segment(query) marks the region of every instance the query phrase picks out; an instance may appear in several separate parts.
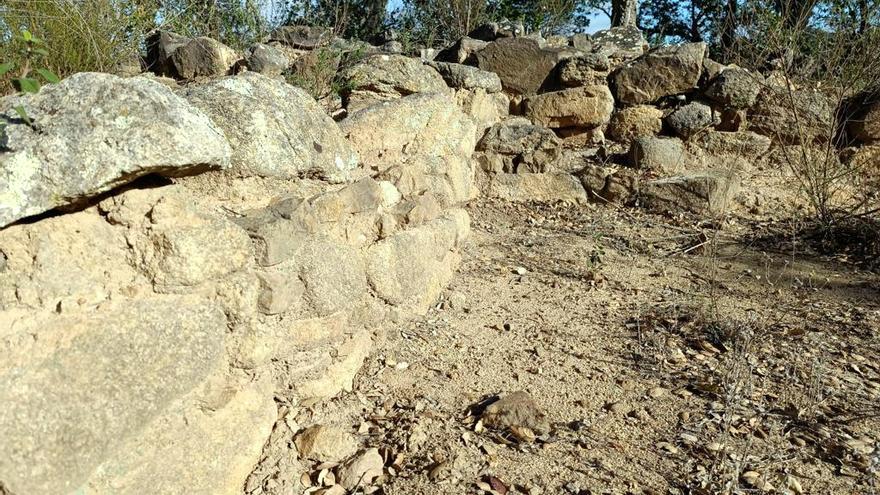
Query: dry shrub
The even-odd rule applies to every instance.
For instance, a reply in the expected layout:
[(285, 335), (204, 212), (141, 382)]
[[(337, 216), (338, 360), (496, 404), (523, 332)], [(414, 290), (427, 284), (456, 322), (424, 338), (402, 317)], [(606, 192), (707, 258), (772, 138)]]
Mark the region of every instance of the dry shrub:
[(877, 178), (865, 160), (849, 160), (843, 151), (854, 144), (846, 132), (847, 126), (857, 118), (866, 94), (875, 94), (880, 86), (880, 30), (859, 30), (843, 25), (834, 30), (811, 28), (804, 22), (788, 23), (781, 19), (754, 14), (726, 55), (727, 61), (746, 67), (760, 67), (770, 76), (765, 79), (755, 78), (762, 87), (761, 98), (764, 104), (776, 106), (779, 110), (776, 141), (780, 146), (775, 156), (791, 171), (799, 191), (808, 203), (817, 221), (825, 228), (832, 229), (861, 217), (874, 216), (880, 209), (880, 203), (875, 193)]

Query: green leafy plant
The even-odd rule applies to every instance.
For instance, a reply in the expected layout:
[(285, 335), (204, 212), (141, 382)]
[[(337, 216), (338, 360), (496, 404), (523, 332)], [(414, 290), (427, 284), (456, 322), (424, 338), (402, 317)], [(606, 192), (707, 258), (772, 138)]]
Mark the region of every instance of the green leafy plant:
[[(54, 72), (44, 67), (39, 67), (41, 60), (49, 55), (44, 41), (36, 37), (29, 30), (23, 30), (16, 36), (16, 40), (20, 42), (22, 47), (19, 56), (21, 63), (11, 80), (13, 86), (19, 93), (37, 93), (43, 83), (56, 83), (61, 80)], [(0, 79), (9, 74), (13, 74), (16, 69), (16, 64), (13, 60), (0, 63)], [(18, 105), (12, 108), (25, 124), (33, 126), (33, 122), (22, 105)], [(5, 123), (0, 122), (0, 132), (5, 128)]]
[[(56, 83), (61, 80), (54, 72), (44, 67), (37, 66), (49, 53), (45, 46), (45, 42), (35, 36), (29, 30), (23, 30), (15, 39), (21, 43), (20, 64), (17, 76), (11, 78), (12, 83), (16, 90), (22, 93), (37, 93), (41, 86), (41, 81), (48, 83)], [(0, 77), (15, 70), (17, 66), (13, 60), (0, 64)]]

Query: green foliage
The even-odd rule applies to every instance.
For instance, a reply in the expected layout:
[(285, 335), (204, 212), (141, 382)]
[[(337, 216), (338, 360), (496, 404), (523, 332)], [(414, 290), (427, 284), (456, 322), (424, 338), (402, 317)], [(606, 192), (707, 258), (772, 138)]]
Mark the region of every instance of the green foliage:
[(585, 17), (577, 15), (586, 3), (581, 0), (493, 0), (489, 7), (493, 19), (506, 19), (522, 22), (527, 32), (539, 32), (546, 34), (566, 33), (572, 31), (581, 30), (587, 26), (588, 22)]
[[(21, 48), (14, 60), (3, 62), (0, 66), (0, 77), (8, 77), (16, 91), (24, 93), (37, 93), (41, 86), (41, 79), (47, 83), (57, 83), (60, 79), (52, 70), (39, 66), (49, 54), (45, 47), (45, 42), (27, 30), (22, 30), (15, 38)], [(17, 74), (13, 72), (18, 67)]]
[[(156, 28), (168, 29), (189, 36), (211, 36), (235, 48), (243, 48), (263, 38), (270, 28), (270, 22), (265, 15), (269, 10), (266, 3), (274, 0), (1, 0), (0, 5), (0, 43), (13, 54), (11, 60), (18, 68), (22, 66), (21, 52), (25, 41), (13, 35), (27, 29), (37, 39), (45, 40), (53, 49), (44, 53), (44, 68), (62, 76), (84, 71), (113, 72), (123, 66), (138, 63), (146, 34)], [(0, 93), (13, 91), (11, 84), (0, 88)]]
[(485, 22), (507, 20), (522, 23), (527, 32), (540, 32), (544, 34), (565, 34), (575, 31), (583, 31), (589, 24), (588, 13), (592, 8), (593, 2), (585, 0), (403, 0), (400, 7), (391, 14), (390, 24), (402, 33), (415, 45), (434, 47), (448, 45)]
[(163, 0), (155, 11), (156, 27), (160, 27), (188, 37), (207, 36), (215, 39), (234, 48), (242, 49), (262, 40), (269, 31), (270, 23), (264, 14), (267, 2), (259, 0)]
[(355, 83), (346, 77), (346, 71), (365, 57), (366, 51), (362, 48), (344, 51), (331, 46), (319, 48), (310, 52), (297, 60), (292, 69), (285, 77), (288, 82), (305, 90), (318, 100), (332, 95), (340, 95), (352, 90)]
[(377, 41), (385, 27), (388, 0), (290, 0), (285, 4), (284, 24), (304, 24), (331, 27), (339, 36), (367, 41)]
[[(6, 60), (22, 68), (25, 56), (23, 52), (29, 42), (14, 34), (25, 30), (29, 31), (33, 37), (46, 42), (52, 49), (47, 51), (43, 46), (32, 47), (34, 53), (43, 55), (42, 66), (53, 73), (63, 76), (76, 72), (87, 71), (111, 71), (123, 63), (137, 56), (143, 36), (155, 23), (155, 0), (6, 0), (0, 3), (0, 43), (7, 45), (11, 59)], [(7, 84), (0, 92), (10, 92), (13, 88)]]
[[(56, 83), (61, 80), (55, 73), (48, 69), (39, 66), (43, 59), (49, 55), (43, 40), (35, 36), (29, 30), (22, 30), (15, 38), (22, 48), (17, 58), (22, 61), (17, 73), (12, 72), (16, 69), (16, 62), (10, 61), (0, 63), (0, 79), (8, 77), (15, 90), (22, 93), (37, 93), (41, 86), (40, 78), (47, 83)], [(23, 122), (29, 125), (34, 124), (23, 106), (19, 105), (12, 108)], [(6, 123), (0, 121), (0, 134), (3, 133)]]

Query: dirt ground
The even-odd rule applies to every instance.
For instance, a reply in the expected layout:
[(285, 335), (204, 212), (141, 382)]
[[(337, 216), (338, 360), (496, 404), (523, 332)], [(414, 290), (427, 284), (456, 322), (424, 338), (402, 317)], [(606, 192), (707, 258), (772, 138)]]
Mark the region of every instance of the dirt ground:
[[(373, 491), (389, 494), (525, 493), (530, 494), (667, 494), (751, 493), (872, 494), (880, 491), (880, 304), (878, 276), (851, 258), (815, 254), (808, 244), (772, 222), (758, 223), (733, 216), (720, 225), (608, 206), (522, 205), (481, 200), (469, 205), (473, 233), (461, 267), (443, 299), (425, 317), (389, 326), (358, 378), (354, 392), (308, 412), (308, 420), (341, 424), (355, 434), (363, 447), (377, 447), (385, 459), (385, 474)], [(547, 431), (492, 428), (479, 418), (486, 403), (519, 390), (528, 393), (545, 416)]]

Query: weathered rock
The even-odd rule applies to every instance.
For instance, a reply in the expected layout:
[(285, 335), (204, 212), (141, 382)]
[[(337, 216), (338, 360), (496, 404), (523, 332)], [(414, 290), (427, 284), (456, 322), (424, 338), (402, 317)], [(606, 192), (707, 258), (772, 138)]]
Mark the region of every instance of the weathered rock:
[(171, 58), (173, 53), (179, 48), (189, 43), (191, 39), (181, 35), (168, 31), (160, 30), (155, 30), (146, 37), (145, 43), (147, 50), (146, 64), (147, 70), (151, 71), (161, 76), (174, 77), (180, 77), (176, 70)]
[(269, 76), (279, 76), (288, 69), (291, 64), (290, 58), (281, 50), (274, 46), (258, 43), (248, 49), (245, 58), (248, 69), (254, 72)]
[(864, 101), (860, 102), (862, 108), (856, 111), (851, 119), (848, 123), (848, 131), (853, 138), (864, 143), (872, 143), (880, 140), (880, 96), (875, 96), (864, 97)]
[(402, 43), (396, 40), (392, 40), (385, 43), (381, 46), (381, 51), (391, 54), (402, 54), (404, 51), (404, 47)]
[(472, 65), (477, 65), (476, 53), (488, 46), (488, 42), (467, 37), (463, 37), (458, 40), (452, 45), (444, 49), (437, 54), (434, 60), (444, 62)]
[(694, 161), (694, 157), (686, 150), (682, 140), (675, 138), (665, 138), (653, 136), (641, 136), (633, 139), (629, 152), (629, 159), (632, 166), (642, 169), (658, 171), (666, 174), (673, 173), (690, 168)]
[(190, 79), (222, 76), (228, 74), (240, 57), (233, 49), (211, 38), (199, 37), (190, 41), (185, 45), (178, 48), (172, 53), (171, 58), (176, 74), (183, 79)]
[(480, 25), (468, 33), (468, 37), (489, 42), (497, 40), (499, 38), (507, 38), (521, 36), (526, 33), (522, 22), (514, 22), (507, 20), (503, 20), (499, 22), (488, 22)]
[(346, 107), (350, 113), (382, 101), (388, 101), (412, 94), (430, 92), (450, 92), (444, 80), (436, 70), (416, 59), (400, 55), (378, 55), (369, 57), (347, 70), (343, 76), (349, 87), (343, 96)]
[(757, 134), (749, 131), (731, 132), (709, 131), (700, 134), (692, 141), (708, 153), (712, 155), (719, 155), (723, 154), (738, 155), (752, 158), (756, 158), (764, 156), (770, 148), (771, 140), (769, 137)]
[(487, 427), (510, 431), (518, 440), (533, 440), (536, 436), (549, 433), (550, 427), (545, 415), (535, 401), (527, 392), (518, 391), (507, 395), (486, 407), (481, 417)]
[(353, 151), (336, 124), (305, 91), (274, 79), (254, 73), (246, 73), (238, 76), (224, 78), (187, 89), (183, 94), (188, 101), (209, 115), (224, 131), (232, 146), (232, 172), (243, 177), (251, 176), (284, 178), (315, 177), (335, 182), (348, 181), (358, 164), (357, 154)]
[(152, 219), (152, 226), (144, 236), (130, 235), (129, 240), (133, 252), (137, 260), (135, 264), (152, 282), (158, 292), (175, 292), (182, 288), (195, 286), (210, 280), (220, 278), (244, 267), (252, 257), (251, 245), (246, 232), (225, 218), (216, 218), (190, 213), (168, 201), (161, 201), (149, 211)]
[(707, 82), (712, 81), (723, 71), (727, 69), (728, 67), (720, 63), (713, 60), (707, 56), (703, 61), (703, 80)]
[[(222, 357), (223, 340), (227, 330), (226, 318), (220, 309), (197, 299), (174, 296), (118, 303), (85, 315), (50, 315), (21, 322), (15, 333), (41, 335), (41, 339), (29, 339), (27, 344), (3, 349), (4, 363), (0, 367), (0, 397), (4, 406), (0, 412), (0, 442), (15, 447), (0, 458), (0, 483), (12, 493), (61, 493), (75, 491), (101, 462), (108, 460), (121, 440), (135, 435), (172, 402), (194, 388), (218, 365)], [(7, 338), (6, 343), (26, 341)]]
[(473, 120), (463, 114), (454, 101), (442, 94), (423, 93), (376, 105), (358, 112), (341, 122), (340, 127), (360, 156), (363, 164), (374, 177), (392, 182), (405, 198), (428, 192), (434, 194), (444, 206), (472, 199), (477, 192), (473, 184), (474, 170), (469, 160), (475, 145), (476, 128)]
[[(5, 128), (5, 151), (0, 153), (0, 228), (20, 219), (60, 207), (81, 202), (147, 174), (182, 175), (228, 166), (231, 152), (224, 135), (209, 118), (162, 85), (147, 78), (121, 78), (107, 74), (79, 73), (57, 84), (46, 86), (37, 94), (0, 99), (0, 114), (9, 122)], [(23, 123), (12, 108), (23, 106), (33, 125)]]
[(835, 134), (834, 110), (827, 97), (818, 92), (806, 90), (796, 90), (789, 91), (783, 88), (777, 89), (765, 86), (751, 112), (749, 129), (760, 134), (770, 137), (776, 141), (787, 144), (807, 143), (815, 141), (827, 141)]
[(718, 119), (711, 107), (699, 102), (691, 102), (676, 109), (666, 118), (666, 122), (675, 133), (684, 139), (688, 139), (692, 136), (718, 123)]
[[(276, 420), (277, 412), (271, 391), (255, 384), (248, 384), (237, 390), (230, 384), (222, 388), (221, 397), (206, 405), (204, 398), (193, 399), (187, 407), (175, 407), (155, 420), (136, 438), (132, 438), (119, 447), (118, 452), (97, 468), (86, 485), (85, 493), (110, 495), (122, 493), (178, 493), (183, 487), (190, 493), (204, 493), (234, 495), (240, 494), (243, 483), (260, 458), (263, 448)], [(211, 456), (197, 455), (204, 452), (212, 452)]]
[(96, 306), (112, 297), (118, 297), (118, 290), (131, 284), (139, 276), (132, 266), (117, 262), (128, 257), (128, 244), (122, 232), (114, 228), (95, 212), (89, 211), (48, 218), (36, 223), (15, 225), (0, 231), (0, 244), (2, 248), (0, 276), (0, 328), (11, 330), (14, 326), (14, 313), (5, 314), (11, 319), (4, 319), (4, 309), (19, 307), (31, 313), (39, 309), (64, 312)]
[(297, 308), (302, 300), (305, 288), (302, 282), (297, 278), (285, 276), (285, 274), (273, 271), (266, 271), (258, 274), (261, 290), (258, 301), (260, 311), (265, 314), (277, 314), (282, 313), (292, 308)]
[(641, 104), (652, 103), (663, 97), (690, 92), (696, 87), (700, 79), (706, 48), (705, 43), (687, 43), (685, 44), (658, 48), (630, 62), (616, 71), (611, 77), (616, 102), (627, 104)]
[(459, 90), (455, 92), (455, 101), (466, 115), (472, 118), (476, 125), (476, 138), (482, 137), (486, 129), (495, 124), (508, 115), (509, 111), (509, 101), (506, 95), (502, 93), (488, 93), (482, 89), (477, 89), (473, 90)]
[(741, 68), (729, 68), (721, 72), (714, 78), (705, 92), (706, 97), (723, 106), (738, 109), (749, 108), (754, 105), (761, 90), (763, 79), (759, 74)]
[(569, 38), (569, 42), (570, 46), (583, 51), (588, 52), (592, 50), (592, 41), (590, 35), (585, 33), (575, 33)]
[(648, 49), (648, 45), (641, 32), (637, 27), (631, 26), (623, 26), (619, 27), (615, 27), (597, 32), (592, 35), (593, 50), (598, 53), (617, 59), (628, 59), (640, 56)]
[(337, 482), (347, 490), (352, 490), (358, 487), (364, 487), (368, 486), (377, 478), (383, 475), (384, 461), (378, 450), (374, 448), (365, 451), (361, 453), (341, 466), (337, 472)]
[(614, 101), (607, 86), (586, 86), (537, 95), (524, 100), (524, 115), (533, 121), (551, 128), (578, 127), (595, 127), (607, 123), (614, 109)]
[(476, 147), (479, 152), (475, 157), (477, 161), (486, 172), (500, 173), (549, 172), (561, 153), (561, 142), (555, 134), (545, 127), (532, 125), (527, 119), (513, 118), (493, 125), (485, 134)]
[(563, 147), (577, 149), (587, 147), (599, 146), (605, 143), (605, 136), (601, 127), (588, 128), (580, 127), (569, 127), (556, 130), (559, 137), (563, 139)]
[(629, 205), (636, 199), (639, 184), (638, 177), (627, 169), (609, 168), (588, 165), (580, 170), (577, 174), (590, 199), (603, 203), (611, 203), (625, 205)]
[[(352, 334), (350, 338), (341, 344), (327, 349), (321, 358), (328, 361), (327, 365), (316, 367), (308, 374), (294, 384), (299, 399), (325, 399), (330, 398), (344, 391), (352, 392), (354, 377), (361, 368), (372, 347), (370, 335), (368, 331), (362, 329)], [(299, 357), (300, 364), (304, 357)]]
[(330, 43), (333, 39), (333, 32), (328, 28), (317, 26), (293, 25), (295, 26), (283, 26), (279, 27), (272, 32), (270, 37), (270, 41), (277, 41), (294, 48), (312, 50)]
[(678, 211), (682, 210), (697, 213), (719, 214), (724, 212), (728, 209), (733, 198), (739, 189), (739, 179), (734, 171), (713, 169), (677, 176), (664, 178), (646, 182), (640, 186), (640, 200), (650, 208), (655, 210)]
[(662, 128), (663, 111), (653, 106), (645, 105), (637, 105), (619, 110), (612, 115), (607, 130), (607, 134), (611, 139), (622, 142), (629, 142), (633, 139), (639, 136), (649, 136), (658, 134)]
[(316, 316), (325, 316), (357, 306), (368, 296), (368, 286), (364, 262), (355, 249), (345, 245), (319, 240), (311, 240), (295, 253), (293, 264), (294, 271), (304, 284), (304, 298), (310, 314)]
[(514, 174), (500, 173), (491, 175), (485, 194), (489, 197), (518, 202), (539, 201), (543, 202), (564, 201), (575, 203), (587, 202), (587, 193), (578, 179), (568, 173), (520, 173)]
[(482, 89), (487, 93), (496, 93), (502, 90), (500, 78), (494, 73), (481, 70), (475, 67), (460, 64), (441, 62), (432, 62), (426, 65), (428, 65), (436, 70), (443, 78), (447, 85), (453, 88), (471, 90)]
[(595, 53), (589, 53), (565, 59), (560, 62), (556, 69), (560, 85), (564, 87), (575, 87), (587, 85), (606, 84), (607, 71), (610, 69), (610, 62), (606, 55)]
[(337, 426), (318, 424), (305, 429), (295, 437), (294, 442), (300, 456), (318, 462), (340, 462), (356, 453), (357, 449), (357, 444), (354, 439), (348, 432)]
[(458, 263), (458, 248), (469, 233), (469, 217), (464, 210), (452, 210), (440, 218), (421, 226), (403, 231), (385, 239), (370, 247), (367, 253), (367, 274), (371, 286), (381, 299), (408, 312), (421, 313), (427, 310), (437, 299), (452, 277), (454, 268)]
[(495, 73), (500, 77), (504, 89), (509, 92), (525, 95), (535, 94), (545, 81), (559, 62), (571, 54), (568, 49), (546, 48), (537, 40), (530, 38), (502, 38), (490, 44), (476, 53), (477, 62), (480, 69)]

